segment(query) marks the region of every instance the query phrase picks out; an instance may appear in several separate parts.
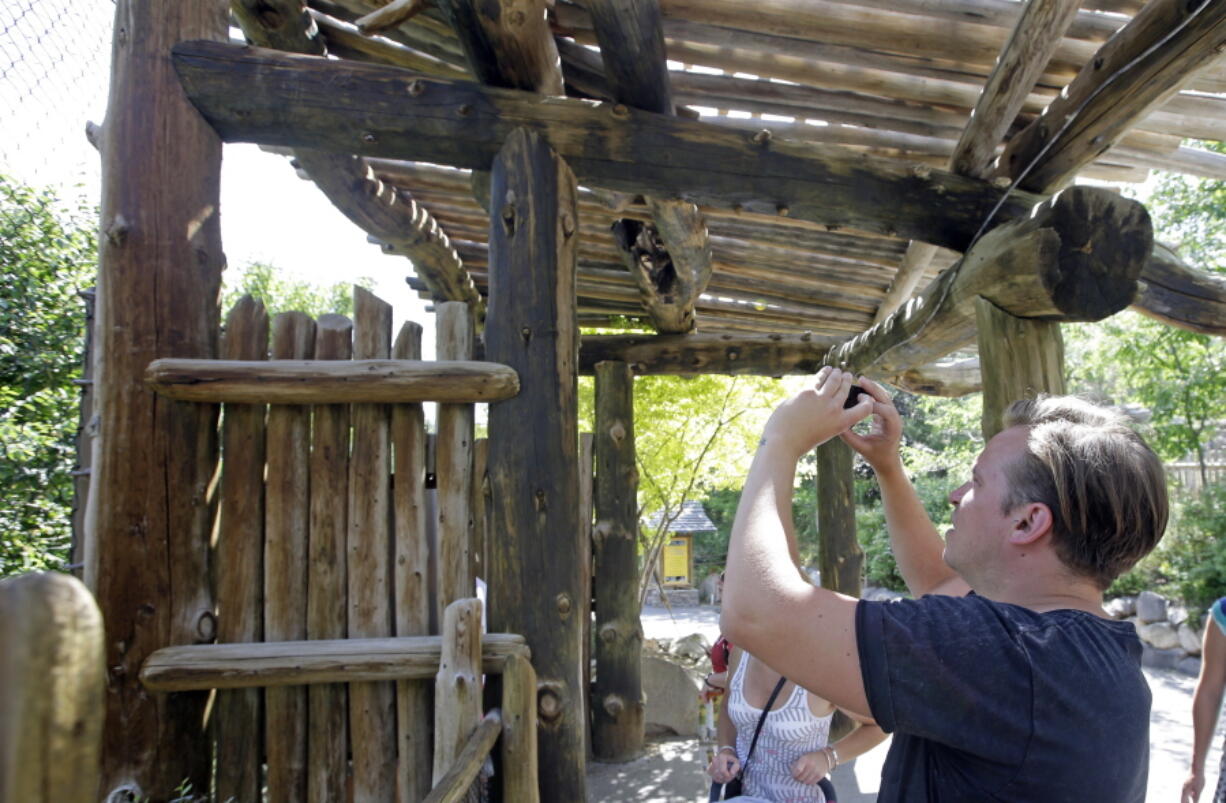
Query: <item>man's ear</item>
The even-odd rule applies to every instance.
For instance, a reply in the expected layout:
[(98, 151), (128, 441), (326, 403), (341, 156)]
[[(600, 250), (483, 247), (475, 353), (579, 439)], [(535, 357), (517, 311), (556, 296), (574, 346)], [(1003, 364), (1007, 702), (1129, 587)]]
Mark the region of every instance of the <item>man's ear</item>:
[(1018, 545), (1032, 544), (1051, 532), (1053, 521), (1053, 517), (1050, 508), (1044, 503), (1034, 502), (1016, 507), (1011, 515), (1012, 523), (1009, 539), (1011, 543)]

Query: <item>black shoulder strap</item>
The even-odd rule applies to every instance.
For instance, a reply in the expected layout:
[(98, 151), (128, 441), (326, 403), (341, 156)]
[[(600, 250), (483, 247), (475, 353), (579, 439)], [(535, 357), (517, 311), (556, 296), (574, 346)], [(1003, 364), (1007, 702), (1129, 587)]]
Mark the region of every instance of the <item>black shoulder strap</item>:
[(781, 690), (787, 681), (786, 677), (781, 676), (778, 682), (774, 688), (758, 720), (748, 753), (744, 762), (742, 762), (741, 771), (743, 773), (746, 766), (752, 756), (766, 717), (771, 709)]

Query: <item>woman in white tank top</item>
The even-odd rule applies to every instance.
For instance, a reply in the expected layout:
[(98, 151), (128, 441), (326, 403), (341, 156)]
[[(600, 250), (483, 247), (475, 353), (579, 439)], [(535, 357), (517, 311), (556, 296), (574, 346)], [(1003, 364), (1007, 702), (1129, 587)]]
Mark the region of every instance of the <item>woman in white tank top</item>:
[[(839, 763), (858, 756), (884, 740), (885, 735), (874, 722), (861, 720), (864, 724), (833, 746), (827, 743), (835, 706), (825, 700), (809, 693), (789, 681), (782, 688), (766, 718), (744, 777), (743, 799), (758, 798), (775, 803), (824, 803), (825, 797), (817, 784)], [(730, 680), (717, 730), (720, 748), (707, 770), (714, 781), (725, 783), (736, 775), (749, 752), (751, 741), (762, 711), (781, 675), (739, 649), (733, 649), (729, 672)]]

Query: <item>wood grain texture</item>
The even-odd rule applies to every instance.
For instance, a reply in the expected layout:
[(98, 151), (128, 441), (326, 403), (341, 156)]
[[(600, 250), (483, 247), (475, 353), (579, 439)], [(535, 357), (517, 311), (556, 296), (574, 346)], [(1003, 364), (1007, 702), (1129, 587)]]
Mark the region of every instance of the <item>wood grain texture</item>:
[[(437, 410), (436, 475), (437, 490), (438, 586), (437, 605), (441, 622), (442, 612), (456, 600), (471, 597), (474, 593), (474, 579), (470, 573), (470, 536), (473, 525), (471, 505), (474, 411), (471, 404), (440, 404)], [(471, 360), (474, 332), (473, 321), (466, 306), (457, 302), (447, 302), (436, 306), (436, 352), (441, 359), (464, 361)]]
[(815, 452), (817, 468), (817, 486), (816, 499), (819, 542), (819, 561), (823, 587), (854, 597), (859, 597), (864, 554), (856, 537), (853, 461), (854, 453), (841, 439), (835, 438), (817, 447)]
[(1009, 314), (985, 299), (980, 298), (975, 301), (978, 334), (977, 338), (983, 389), (982, 429), (985, 442), (1001, 430), (1004, 412), (1012, 402), (1044, 393), (1059, 395), (1066, 393), (1063, 340), (1058, 322), (1022, 319)]
[(482, 690), (481, 679), (482, 647), (481, 631), (482, 621), (482, 602), (474, 598), (454, 600), (444, 611), (441, 631), (442, 649), (438, 671), (435, 678), (435, 693), (433, 785), (437, 786), (456, 763), (467, 741), (481, 719)]
[(499, 709), (492, 709), (483, 717), (465, 741), (450, 768), (437, 782), (423, 803), (460, 803), (471, 798), (473, 784), (481, 770), (486, 758), (490, 753), (502, 731), (502, 717)]
[(504, 3), (478, 2), (474, 0), (443, 0), (442, 5), (462, 46), (470, 68), (482, 83), (497, 87), (519, 89), (549, 95), (560, 95), (564, 93), (557, 51), (547, 20), (545, 0), (510, 0)]
[(527, 803), (540, 803), (537, 712), (536, 707), (537, 685), (536, 673), (529, 658), (521, 654), (507, 655), (503, 669), (501, 707), (503, 718), (503, 728), (500, 755), (502, 774), (503, 800)]

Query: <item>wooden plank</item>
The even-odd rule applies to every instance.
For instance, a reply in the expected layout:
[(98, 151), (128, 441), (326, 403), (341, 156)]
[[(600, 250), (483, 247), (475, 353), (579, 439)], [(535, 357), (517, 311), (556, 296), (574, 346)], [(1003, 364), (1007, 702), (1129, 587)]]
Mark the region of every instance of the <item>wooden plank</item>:
[(467, 0), (443, 0), (442, 5), (460, 41), (470, 68), (482, 83), (497, 87), (520, 89), (547, 95), (564, 95), (557, 51), (547, 20), (545, 0), (524, 0), (513, 7)]
[[(264, 589), (264, 638), (271, 641), (301, 640), (307, 638), (307, 587), (310, 503), (310, 407), (282, 405), (268, 409), (266, 440), (266, 466)], [(268, 725), (265, 730), (267, 800), (291, 803), (307, 798), (307, 696), (304, 688), (285, 688), (266, 691), (265, 709)], [(290, 360), (314, 357), (315, 322), (303, 312), (284, 312), (275, 316), (272, 323), (272, 358)]]
[(1009, 314), (985, 299), (979, 298), (975, 301), (979, 352), (983, 389), (982, 429), (985, 442), (1003, 428), (1003, 415), (1007, 407), (1016, 400), (1035, 397), (1039, 393), (1062, 395), (1066, 392), (1064, 373), (1064, 349), (1059, 322), (1026, 320)]
[(1043, 114), (1009, 142), (999, 162), (999, 174), (1014, 179), (1024, 176), (1019, 185), (1034, 192), (1048, 192), (1065, 184), (1079, 169), (1112, 145), (1138, 120), (1171, 96), (1194, 72), (1215, 59), (1226, 40), (1226, 4), (1205, 0), (1190, 3), (1179, 0), (1152, 0), (1102, 48)]
[(152, 0), (118, 0), (115, 5), (116, 29), (125, 33), (113, 50), (102, 157), (95, 352), (98, 356), (95, 390), (98, 419), (85, 530), (84, 577), (105, 618), (108, 677), (99, 798), (115, 792), (165, 799), (186, 779), (197, 789), (208, 787), (212, 762), (204, 723), (207, 700), (202, 694), (150, 699), (139, 686), (135, 676), (146, 655), (165, 645), (210, 640), (216, 636), (215, 606), (208, 576), (215, 511), (209, 489), (217, 471), (217, 407), (177, 404), (151, 395), (141, 382), (144, 366), (157, 357), (215, 358), (220, 324), (217, 306), (224, 264), (219, 219), (221, 140), (178, 90), (169, 53), (173, 44), (184, 39), (227, 39), (224, 6), (214, 0), (180, 2), (172, 15)]
[(491, 542), (489, 614), (492, 628), (524, 634), (537, 656), (541, 799), (559, 802), (585, 800), (585, 750), (580, 635), (584, 631), (574, 612), (582, 585), (578, 538), (577, 427), (575, 355), (578, 345), (575, 305), (575, 238), (560, 225), (562, 211), (575, 209), (574, 178), (565, 164), (537, 135), (521, 130), (512, 134), (492, 170), (491, 295), (485, 333), (486, 357), (515, 367), (525, 390), (514, 399), (490, 405), (490, 488), (494, 502), (493, 531), (500, 535)]
[(435, 712), (434, 723), (435, 745), (433, 761), (433, 785), (437, 787), (452, 768), (481, 717), (482, 602), (474, 598), (454, 600), (445, 610), (442, 619), (442, 651), (435, 683)]
[(580, 374), (592, 376), (598, 363), (607, 359), (627, 362), (636, 375), (661, 375), (740, 374), (778, 376), (793, 374), (812, 374), (823, 365), (821, 361), (832, 346), (841, 341), (837, 338), (802, 333), (791, 335), (778, 334), (745, 336), (696, 334), (684, 335), (588, 335), (582, 338), (578, 365)]
[[(255, 642), (263, 639), (262, 601), (265, 511), (264, 484), (266, 409), (263, 405), (228, 404), (222, 423), (222, 465), (220, 515), (216, 560), (218, 619), (217, 642)], [(260, 739), (263, 698), (257, 689), (219, 693), (215, 713), (216, 752), (218, 765), (216, 785), (220, 799), (254, 799), (262, 788), (261, 769), (263, 751)], [(268, 356), (269, 318), (262, 303), (244, 295), (227, 316), (221, 350), (224, 358), (258, 361)]]
[(430, 0), (393, 0), (386, 5), (357, 20), (356, 26), (361, 33), (370, 35), (406, 22), (426, 8), (430, 4)]
[[(472, 528), (471, 498), (474, 420), (473, 406), (466, 404), (440, 404), (437, 411), (436, 487), (437, 491), (438, 583), (437, 608), (442, 622), (442, 613), (455, 601), (474, 595), (474, 580), (469, 571), (470, 532)], [(471, 360), (474, 332), (472, 320), (465, 305), (447, 301), (437, 306), (436, 351), (440, 358), (459, 361)]]
[(459, 803), (469, 798), (471, 788), (502, 731), (502, 719), (500, 709), (493, 709), (483, 717), (467, 739), (450, 769), (440, 778), (423, 803)]
[(899, 374), (908, 368), (932, 362), (975, 339), (974, 298), (981, 295), (1014, 315), (1052, 320), (1099, 320), (1131, 304), (1137, 291), (1136, 280), (1152, 251), (1152, 230), (1144, 207), (1107, 191), (1074, 186), (1037, 207), (1030, 218), (1005, 224), (982, 236), (955, 268), (948, 270), (920, 295), (880, 324), (830, 351), (829, 362), (859, 372), (870, 369)]
[[(148, 691), (171, 692), (198, 689), (230, 689), (344, 682), (353, 679), (364, 682), (403, 679), (432, 679), (437, 672), (442, 648), (441, 636), (418, 636), (366, 639), (314, 640), (299, 642), (193, 645), (163, 649), (150, 656), (141, 671), (141, 681)], [(501, 671), (507, 655), (527, 652), (524, 637), (514, 634), (493, 633), (482, 637), (482, 672), (493, 673)]]
[(104, 635), (102, 615), (85, 585), (71, 576), (52, 573), (29, 573), (0, 580), (0, 609), (8, 613), (0, 619), (0, 800), (34, 803), (92, 803), (98, 799), (100, 751), (105, 709)]
[(475, 579), (480, 578), (484, 581), (488, 575), (486, 568), (488, 564), (487, 549), (489, 531), (488, 438), (476, 438), (473, 443), (473, 465), (469, 507), (472, 524), (470, 532), (469, 565), (469, 576)]
[(817, 473), (816, 513), (819, 538), (819, 562), (823, 587), (854, 597), (859, 597), (864, 554), (856, 537), (853, 461), (854, 453), (841, 439), (833, 438), (815, 449)]
[[(385, 404), (354, 404), (351, 409), (353, 432), (350, 463), (349, 498), (348, 567), (349, 582), (348, 629), (350, 638), (373, 638), (390, 636), (394, 632), (391, 602), (394, 583), (391, 564), (390, 511), (390, 411)], [(355, 803), (392, 800), (397, 789), (394, 685), (367, 682), (349, 684), (351, 742), (353, 759), (353, 796)], [(363, 288), (354, 286), (355, 321), (353, 354), (356, 359), (388, 359), (390, 348), (392, 307)]]
[[(699, 204), (789, 217), (964, 249), (1002, 192), (990, 184), (932, 169), (917, 170), (893, 160), (869, 157), (838, 146), (772, 140), (761, 144), (715, 125), (582, 101), (538, 96), (422, 77), (392, 68), (354, 65), (209, 43), (178, 45), (174, 56), (187, 93), (226, 140), (332, 149), (484, 169), (513, 129), (524, 125), (544, 135), (586, 183), (617, 190), (660, 195), (682, 194)], [(1038, 198), (1014, 192), (998, 214), (1003, 221), (1028, 212)], [(331, 90), (339, 79), (350, 88), (345, 94)]]
[(538, 732), (536, 710), (537, 683), (535, 671), (529, 659), (521, 654), (507, 655), (503, 671), (501, 707), (503, 722), (500, 762), (502, 770), (502, 800), (520, 803), (539, 803), (540, 793), (538, 778)]
[[(346, 404), (316, 405), (312, 412), (312, 444), (310, 470), (309, 568), (307, 590), (307, 637), (314, 640), (343, 639), (347, 636), (347, 572), (349, 409)], [(308, 776), (307, 799), (310, 803), (328, 803), (344, 799), (348, 785), (348, 719), (347, 688), (342, 684), (308, 686)], [(347, 360), (352, 354), (352, 321), (342, 315), (324, 314), (317, 321), (314, 357), (318, 360)]]
[[(582, 624), (581, 644), (582, 687), (585, 691), (584, 706), (590, 713), (591, 703), (592, 618), (593, 606), (593, 569), (594, 565), (592, 543), (594, 507), (594, 433), (579, 433), (579, 464), (578, 468), (579, 486), (580, 540), (580, 562), (582, 569), (582, 588), (579, 599), (578, 615)], [(591, 754), (591, 728), (585, 730), (586, 754)]]
[(185, 401), (218, 401), (248, 403), (295, 404), (443, 402), (467, 403), (508, 398), (518, 391), (517, 373), (505, 366), (460, 360), (427, 362), (383, 359), (359, 359), (343, 362), (299, 360), (251, 361), (227, 360), (154, 360), (147, 369), (146, 382), (164, 396)]
[[(392, 407), (392, 434), (394, 469), (393, 500), (395, 556), (394, 564), (395, 600), (394, 607), (396, 636), (428, 635), (430, 622), (429, 561), (426, 491), (426, 434), (423, 409), (420, 404), (406, 403)], [(425, 769), (431, 765), (431, 738), (432, 716), (429, 685), (423, 682), (401, 681), (397, 685), (398, 801), (421, 800), (430, 791), (431, 779)], [(418, 361), (421, 357), (422, 326), (413, 322), (404, 322), (393, 345), (393, 358)]]
[(628, 761), (642, 753), (644, 742), (644, 715), (641, 671), (642, 631), (639, 621), (638, 572), (638, 521), (637, 474), (634, 428), (633, 377), (628, 363), (604, 361), (596, 364), (596, 411), (595, 444), (596, 473), (595, 504), (596, 523), (593, 528), (596, 678), (592, 691), (592, 745), (595, 758), (612, 761)]

